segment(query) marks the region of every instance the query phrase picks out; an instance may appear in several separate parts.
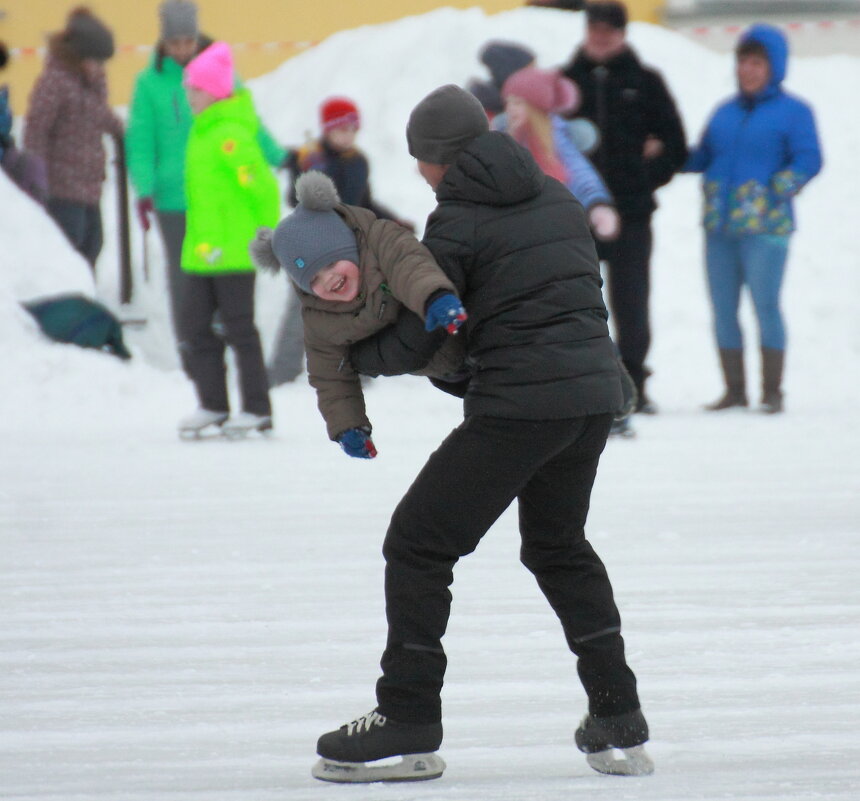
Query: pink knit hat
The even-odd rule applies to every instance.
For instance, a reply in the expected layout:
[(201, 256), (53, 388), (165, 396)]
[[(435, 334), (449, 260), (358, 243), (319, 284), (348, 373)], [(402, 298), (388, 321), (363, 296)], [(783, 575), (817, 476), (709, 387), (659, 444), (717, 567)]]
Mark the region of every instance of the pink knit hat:
[(225, 99), (233, 93), (234, 85), (234, 77), (233, 58), (229, 45), (221, 41), (213, 43), (188, 63), (184, 71), (184, 82), (185, 86), (205, 91), (219, 100)]
[(504, 82), (502, 89), (502, 97), (506, 100), (512, 96), (520, 98), (536, 108), (547, 113), (564, 113), (571, 112), (579, 106), (580, 102), (579, 90), (573, 82), (556, 70), (545, 70), (530, 66), (516, 71)]

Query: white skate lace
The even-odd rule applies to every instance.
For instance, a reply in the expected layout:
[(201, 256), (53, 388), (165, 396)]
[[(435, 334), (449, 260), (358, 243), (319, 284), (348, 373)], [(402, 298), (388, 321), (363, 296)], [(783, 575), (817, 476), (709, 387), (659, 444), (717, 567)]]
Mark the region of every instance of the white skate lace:
[(346, 723), (347, 732), (347, 736), (360, 733), (363, 731), (369, 731), (374, 726), (384, 726), (386, 722), (386, 718), (378, 713), (374, 710), (347, 724)]

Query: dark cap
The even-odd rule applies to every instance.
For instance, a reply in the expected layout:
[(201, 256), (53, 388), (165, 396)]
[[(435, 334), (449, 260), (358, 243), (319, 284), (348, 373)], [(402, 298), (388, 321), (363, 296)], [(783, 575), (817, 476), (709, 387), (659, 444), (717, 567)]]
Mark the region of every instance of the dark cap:
[(625, 30), (628, 20), (628, 13), (625, 5), (617, 0), (600, 0), (593, 2), (588, 2), (585, 7), (586, 19), (588, 24), (599, 23), (603, 23), (620, 30)]
[(100, 61), (106, 61), (114, 55), (114, 42), (112, 33), (101, 21), (85, 8), (79, 8), (70, 13), (63, 39), (75, 55), (81, 59), (94, 59)]
[(489, 130), (489, 121), (481, 104), (473, 94), (453, 84), (448, 84), (435, 90), (425, 97), (410, 113), (406, 134), (409, 153), (418, 160), (438, 165), (453, 164), (460, 152), (475, 139)]
[(491, 74), (493, 83), (500, 89), (506, 80), (515, 72), (535, 62), (535, 53), (525, 46), (510, 42), (495, 40), (487, 43), (482, 49), (479, 55), (480, 59), (488, 68)]

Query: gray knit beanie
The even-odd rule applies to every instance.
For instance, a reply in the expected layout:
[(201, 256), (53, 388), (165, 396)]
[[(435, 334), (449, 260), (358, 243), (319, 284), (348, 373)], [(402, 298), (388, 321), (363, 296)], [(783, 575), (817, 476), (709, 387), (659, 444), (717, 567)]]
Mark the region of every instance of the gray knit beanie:
[(112, 32), (101, 21), (85, 8), (78, 8), (69, 15), (64, 35), (64, 40), (75, 55), (81, 60), (90, 59), (105, 61), (112, 57), (114, 53), (114, 41)]
[(162, 41), (186, 37), (197, 38), (199, 33), (197, 17), (197, 6), (189, 0), (164, 0), (159, 7), (159, 13)]
[(407, 126), (406, 134), (409, 153), (421, 161), (441, 165), (452, 164), (462, 150), (476, 138), (489, 130), (488, 118), (477, 98), (469, 92), (453, 84), (449, 84), (436, 89), (424, 98), (411, 112)]
[(318, 171), (310, 171), (300, 176), (296, 184), (297, 208), (281, 221), (271, 236), (269, 245), (264, 244), (268, 237), (263, 229), (250, 247), (256, 265), (263, 267), (275, 266), (266, 257), (267, 249), (298, 287), (305, 292), (311, 293), (311, 282), (322, 269), (340, 260), (349, 260), (357, 265), (359, 261), (358, 245), (354, 233), (334, 208), (340, 201), (334, 184), (328, 176)]

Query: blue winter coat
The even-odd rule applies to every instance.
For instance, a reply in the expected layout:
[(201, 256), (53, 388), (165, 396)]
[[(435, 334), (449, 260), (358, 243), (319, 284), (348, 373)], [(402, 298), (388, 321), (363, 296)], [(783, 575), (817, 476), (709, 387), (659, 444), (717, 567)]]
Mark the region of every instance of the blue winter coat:
[(781, 85), (786, 73), (788, 51), (785, 38), (779, 30), (767, 25), (755, 25), (743, 36), (743, 41), (756, 41), (765, 48), (770, 62), (771, 78), (769, 85), (754, 96), (737, 95), (719, 106), (707, 125), (699, 145), (691, 153), (683, 171), (704, 173), (703, 187), (705, 196), (704, 225), (708, 231), (736, 234), (790, 234), (795, 228), (792, 199), (808, 181), (821, 170), (822, 160), (813, 112), (805, 102), (786, 93)]

